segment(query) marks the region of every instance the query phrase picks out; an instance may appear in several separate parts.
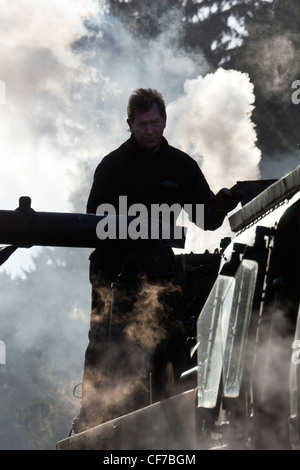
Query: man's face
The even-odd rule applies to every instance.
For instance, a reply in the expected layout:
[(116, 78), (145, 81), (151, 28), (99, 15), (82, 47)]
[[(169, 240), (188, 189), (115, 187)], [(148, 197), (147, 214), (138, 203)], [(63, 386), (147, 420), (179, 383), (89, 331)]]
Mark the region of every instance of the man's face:
[(133, 122), (127, 120), (128, 125), (136, 140), (140, 146), (146, 149), (151, 153), (154, 153), (159, 150), (162, 137), (164, 129), (166, 125), (166, 117), (162, 117), (159, 111), (157, 104), (154, 104), (150, 110), (145, 112), (135, 112), (135, 117)]

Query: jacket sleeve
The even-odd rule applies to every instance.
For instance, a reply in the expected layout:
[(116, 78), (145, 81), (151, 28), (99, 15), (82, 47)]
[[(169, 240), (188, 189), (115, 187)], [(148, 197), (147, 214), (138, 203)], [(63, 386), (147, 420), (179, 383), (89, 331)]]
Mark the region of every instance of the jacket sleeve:
[[(223, 223), (225, 218), (230, 211), (234, 209), (244, 196), (244, 193), (235, 186), (229, 189), (223, 188), (216, 194), (210, 189), (209, 185), (197, 163), (194, 161), (189, 163), (186, 181), (185, 201), (189, 202), (193, 212), (188, 213), (189, 219), (195, 223), (196, 225), (205, 230), (217, 230)], [(197, 209), (197, 205), (202, 205), (203, 211), (200, 211), (202, 217), (199, 217), (199, 212)]]
[(184, 206), (188, 209), (187, 211), (189, 219), (202, 229), (210, 230), (211, 225), (209, 221), (210, 217), (210, 202), (214, 195), (203, 173), (195, 160), (191, 159), (186, 162), (185, 175)]
[(86, 209), (87, 213), (96, 213), (98, 206), (103, 203), (107, 203), (111, 204), (115, 207), (118, 207), (119, 195), (123, 194), (125, 189), (124, 186), (124, 176), (118, 165), (114, 164), (109, 156), (107, 156), (100, 162), (95, 171), (92, 186), (89, 195)]

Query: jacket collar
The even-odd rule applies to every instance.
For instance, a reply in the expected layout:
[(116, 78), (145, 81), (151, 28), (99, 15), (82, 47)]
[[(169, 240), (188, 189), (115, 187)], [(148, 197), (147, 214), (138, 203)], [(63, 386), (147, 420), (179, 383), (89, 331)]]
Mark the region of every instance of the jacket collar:
[[(131, 152), (138, 154), (148, 155), (148, 152), (142, 147), (138, 144), (133, 134), (131, 134), (130, 138), (127, 140), (125, 144), (127, 149)], [(153, 155), (167, 154), (172, 153), (171, 147), (169, 145), (167, 140), (163, 135), (161, 143), (160, 150)]]

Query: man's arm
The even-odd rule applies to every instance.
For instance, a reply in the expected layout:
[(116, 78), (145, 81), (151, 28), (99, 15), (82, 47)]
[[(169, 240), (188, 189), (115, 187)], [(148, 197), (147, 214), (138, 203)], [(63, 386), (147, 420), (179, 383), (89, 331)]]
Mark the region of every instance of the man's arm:
[(225, 188), (221, 189), (217, 194), (214, 194), (197, 163), (189, 157), (189, 158), (185, 160), (186, 165), (185, 170), (186, 177), (185, 198), (187, 202), (192, 202), (192, 213), (188, 214), (190, 220), (197, 224), (196, 209), (197, 204), (203, 204), (204, 208), (204, 221), (200, 221), (201, 225), (200, 228), (206, 230), (215, 230), (221, 226), (227, 214), (235, 208), (239, 202), (243, 199), (245, 195), (236, 185), (229, 189)]

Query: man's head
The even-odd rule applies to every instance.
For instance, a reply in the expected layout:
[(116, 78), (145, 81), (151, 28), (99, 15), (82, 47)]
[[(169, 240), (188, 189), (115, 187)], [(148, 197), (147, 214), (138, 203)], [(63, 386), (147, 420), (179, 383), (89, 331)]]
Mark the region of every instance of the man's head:
[(140, 88), (140, 89), (135, 90), (129, 99), (127, 108), (128, 124), (139, 145), (146, 149), (151, 153), (155, 153), (159, 149), (164, 129), (166, 125), (166, 113), (165, 104), (162, 95), (158, 92), (156, 90)]

